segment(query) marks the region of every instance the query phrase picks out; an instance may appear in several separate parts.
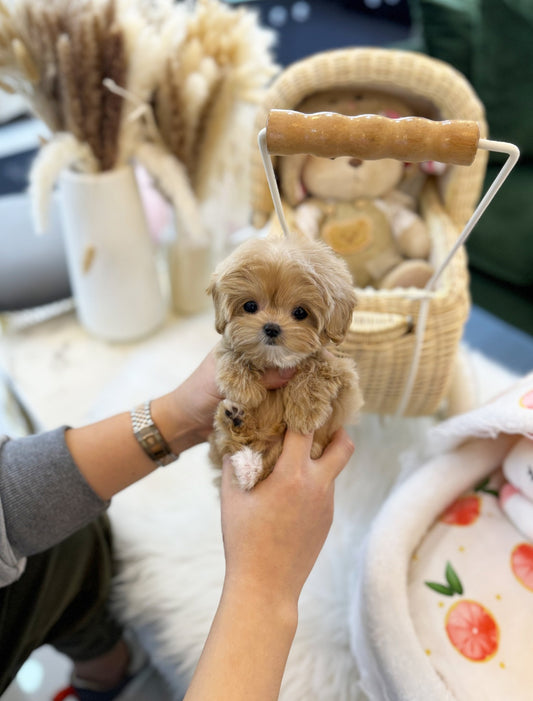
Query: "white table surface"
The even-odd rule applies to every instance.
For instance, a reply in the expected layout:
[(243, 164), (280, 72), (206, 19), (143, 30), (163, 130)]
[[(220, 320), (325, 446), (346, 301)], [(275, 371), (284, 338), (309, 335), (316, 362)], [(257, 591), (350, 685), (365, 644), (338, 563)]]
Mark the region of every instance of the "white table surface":
[(42, 429), (49, 429), (65, 424), (76, 426), (119, 411), (130, 409), (134, 404), (170, 390), (190, 373), (218, 340), (212, 312), (209, 308), (206, 312), (197, 316), (180, 318), (169, 314), (163, 327), (147, 338), (133, 343), (113, 344), (92, 337), (78, 322), (74, 312), (67, 313), (27, 328), (17, 330), (8, 328), (0, 337), (0, 364), (13, 381), (17, 390)]

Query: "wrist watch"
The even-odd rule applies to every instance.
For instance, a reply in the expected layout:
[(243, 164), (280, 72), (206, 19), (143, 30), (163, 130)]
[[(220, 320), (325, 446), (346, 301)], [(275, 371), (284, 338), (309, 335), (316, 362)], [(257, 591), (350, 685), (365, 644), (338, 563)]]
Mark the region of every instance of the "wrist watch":
[(145, 401), (144, 403), (134, 408), (130, 413), (131, 417), (133, 432), (140, 445), (149, 458), (159, 466), (165, 466), (178, 459), (178, 455), (174, 454), (156, 426), (153, 421), (150, 409), (150, 401)]

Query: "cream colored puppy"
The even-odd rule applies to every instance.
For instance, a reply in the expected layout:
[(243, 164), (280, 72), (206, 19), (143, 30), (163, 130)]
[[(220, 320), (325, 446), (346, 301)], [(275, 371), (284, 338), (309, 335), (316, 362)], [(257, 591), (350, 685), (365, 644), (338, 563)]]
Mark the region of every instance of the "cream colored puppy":
[[(319, 457), (335, 431), (345, 423), (354, 421), (362, 403), (354, 360), (333, 355), (330, 350), (344, 339), (350, 325), (356, 300), (351, 277), (343, 261), (323, 242), (294, 237), (289, 239), (253, 239), (241, 245), (216, 268), (208, 291), (213, 295), (217, 331), (223, 335), (217, 350), (217, 383), (225, 399), (217, 409), (210, 453), (214, 466), (221, 467), (224, 454), (230, 454), (236, 478), (242, 488), (248, 490), (270, 474), (281, 452), (284, 435), (287, 428), (303, 434), (314, 432), (312, 458)], [(268, 368), (296, 368), (296, 372), (285, 386), (276, 390), (267, 390), (261, 382), (262, 373)]]

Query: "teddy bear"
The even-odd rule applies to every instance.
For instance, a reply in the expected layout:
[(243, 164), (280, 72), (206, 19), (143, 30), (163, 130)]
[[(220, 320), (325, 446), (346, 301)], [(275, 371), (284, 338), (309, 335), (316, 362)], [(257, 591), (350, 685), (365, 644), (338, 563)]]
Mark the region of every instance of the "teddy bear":
[(533, 541), (533, 441), (528, 438), (521, 438), (514, 446), (505, 458), (502, 469), (506, 481), (499, 491), (499, 500), (501, 508), (518, 530), (528, 539)]
[[(291, 221), (296, 228), (309, 236), (321, 238), (346, 260), (356, 287), (373, 286), (382, 289), (398, 287), (424, 287), (434, 272), (432, 265), (428, 261), (431, 245), (426, 225), (415, 209), (416, 197), (426, 177), (420, 168), (391, 159), (361, 161), (350, 157), (329, 159), (303, 154), (283, 157), (279, 166), (280, 188), (284, 200), (292, 209)], [(312, 96), (301, 103), (297, 109), (305, 113), (328, 111), (351, 115), (369, 113), (378, 113), (395, 118), (412, 114), (412, 110), (398, 98), (371, 91), (330, 90)]]

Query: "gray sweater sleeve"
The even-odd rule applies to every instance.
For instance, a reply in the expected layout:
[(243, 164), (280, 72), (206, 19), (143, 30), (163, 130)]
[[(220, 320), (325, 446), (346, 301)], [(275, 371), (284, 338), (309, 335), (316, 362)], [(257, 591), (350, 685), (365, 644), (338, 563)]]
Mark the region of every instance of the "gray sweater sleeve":
[(11, 565), (27, 556), (44, 550), (59, 542), (95, 518), (109, 505), (94, 492), (78, 469), (66, 445), (65, 434), (66, 426), (55, 430), (32, 436), (0, 442), (0, 569), (3, 563)]

